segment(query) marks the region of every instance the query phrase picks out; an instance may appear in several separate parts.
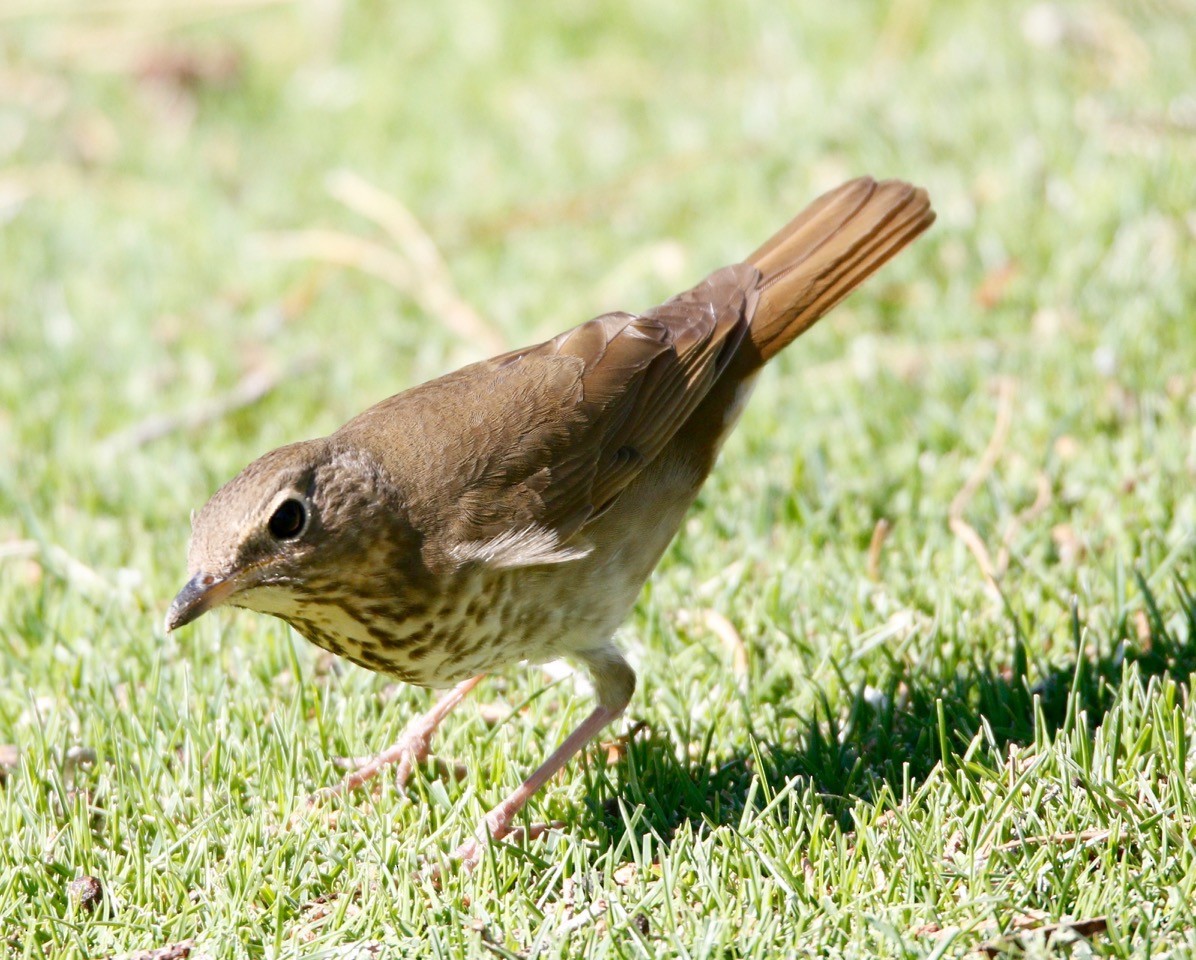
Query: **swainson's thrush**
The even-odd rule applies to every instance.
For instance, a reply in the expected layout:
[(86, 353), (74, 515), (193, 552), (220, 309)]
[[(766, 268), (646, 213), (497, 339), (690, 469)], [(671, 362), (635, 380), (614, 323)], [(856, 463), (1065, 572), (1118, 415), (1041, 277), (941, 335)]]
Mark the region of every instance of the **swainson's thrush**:
[(598, 702), (593, 712), (519, 788), (490, 811), (455, 856), (472, 866), (485, 836), (504, 837), (524, 802), (629, 703), (637, 679), (611, 638), (682, 521), (745, 404), (760, 368), (933, 222), (927, 194), (903, 182), (860, 178), (820, 197), (743, 262), (717, 270), (696, 287), (641, 315), (611, 312), (545, 342), (460, 369), (376, 404), (328, 437), (284, 446), (259, 458), (216, 492), (194, 519), (186, 584), (171, 604), (165, 625), (174, 630), (222, 603), (279, 616), (314, 643), (361, 666), (425, 687), (454, 687), (391, 748), (344, 781), (357, 786), (388, 762), (398, 762), (401, 783), (426, 755), (430, 733), (482, 674), (518, 662), (570, 658), (590, 672)]

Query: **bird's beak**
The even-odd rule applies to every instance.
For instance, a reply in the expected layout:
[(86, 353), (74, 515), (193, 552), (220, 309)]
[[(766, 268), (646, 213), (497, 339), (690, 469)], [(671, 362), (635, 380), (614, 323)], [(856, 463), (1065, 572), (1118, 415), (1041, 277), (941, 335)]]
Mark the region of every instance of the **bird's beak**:
[(207, 611), (223, 603), (235, 592), (236, 582), (234, 578), (221, 578), (200, 571), (195, 574), (179, 592), (172, 602), (166, 616), (165, 625), (167, 633), (190, 623)]

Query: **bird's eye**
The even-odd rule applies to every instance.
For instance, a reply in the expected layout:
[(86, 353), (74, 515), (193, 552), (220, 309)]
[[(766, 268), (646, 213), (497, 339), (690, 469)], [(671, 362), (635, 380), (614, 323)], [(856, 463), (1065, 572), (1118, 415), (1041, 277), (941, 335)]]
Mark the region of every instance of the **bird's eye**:
[(300, 535), (304, 528), (307, 516), (303, 503), (295, 499), (286, 499), (278, 506), (268, 522), (268, 530), (273, 537), (278, 540), (290, 540)]

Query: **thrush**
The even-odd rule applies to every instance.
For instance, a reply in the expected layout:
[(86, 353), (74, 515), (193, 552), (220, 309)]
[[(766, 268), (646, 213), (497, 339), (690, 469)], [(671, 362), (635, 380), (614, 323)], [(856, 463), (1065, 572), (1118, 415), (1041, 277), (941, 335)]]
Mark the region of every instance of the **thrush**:
[(760, 368), (934, 221), (926, 191), (902, 182), (859, 178), (819, 197), (743, 262), (717, 270), (693, 288), (642, 314), (605, 313), (545, 342), (474, 364), (385, 399), (324, 438), (286, 445), (259, 458), (217, 491), (193, 519), (187, 582), (170, 606), (165, 625), (170, 631), (225, 603), (280, 617), (315, 644), (358, 665), (422, 687), (452, 688), (389, 749), (346, 778), (337, 790), (356, 786), (395, 762), (400, 785), (427, 756), (430, 734), (483, 674), (517, 663), (569, 658), (589, 672), (598, 702), (590, 714), (518, 788), (487, 813), (474, 834), (453, 855), (472, 867), (486, 838), (507, 836), (523, 803), (629, 704), (637, 679), (612, 637), (676, 532), (742, 411)]

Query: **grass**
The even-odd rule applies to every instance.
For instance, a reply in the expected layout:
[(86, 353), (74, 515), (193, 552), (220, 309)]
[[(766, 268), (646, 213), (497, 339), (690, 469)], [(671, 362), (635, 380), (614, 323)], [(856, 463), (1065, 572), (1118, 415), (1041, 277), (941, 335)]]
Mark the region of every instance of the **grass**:
[[(322, 3), (17, 3), (0, 8), (0, 745), (0, 957), (99, 957), (193, 943), (192, 957), (944, 957), (968, 952), (1179, 957), (1196, 949), (1192, 673), (1196, 666), (1196, 398), (1192, 2), (820, 4), (788, 12), (775, 3)], [(277, 444), (326, 432), (373, 401), (482, 353), (428, 311), (428, 293), (330, 260), (362, 261), (358, 237), (403, 265), (392, 238), (328, 187), (345, 170), (407, 204), (449, 263), (452, 289), (508, 344), (544, 337), (608, 308), (644, 308), (753, 247), (815, 193), (861, 171), (927, 185), (941, 214), (935, 229), (770, 370), (693, 514), (621, 634), (642, 675), (629, 718), (647, 725), (621, 749), (593, 749), (531, 804), (528, 818), (564, 821), (546, 841), (497, 847), (473, 876), (419, 877), (589, 709), (585, 693), (534, 668), (487, 680), (475, 699), (511, 716), (491, 725), (471, 703), (447, 723), (435, 751), (470, 767), (463, 781), (422, 776), (407, 800), (388, 786), (291, 822), (307, 793), (338, 778), (331, 759), (379, 749), (430, 696), (324, 658), (270, 618), (222, 613), (165, 637), (161, 615), (183, 576), (188, 512), (245, 462)], [(710, 609), (730, 620), (749, 652), (744, 674), (702, 616)], [(298, 231), (327, 230), (316, 257), (283, 257)], [(71, 882), (97, 877), (98, 902)]]

